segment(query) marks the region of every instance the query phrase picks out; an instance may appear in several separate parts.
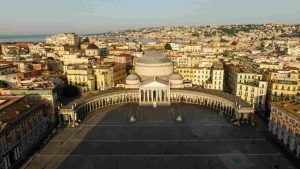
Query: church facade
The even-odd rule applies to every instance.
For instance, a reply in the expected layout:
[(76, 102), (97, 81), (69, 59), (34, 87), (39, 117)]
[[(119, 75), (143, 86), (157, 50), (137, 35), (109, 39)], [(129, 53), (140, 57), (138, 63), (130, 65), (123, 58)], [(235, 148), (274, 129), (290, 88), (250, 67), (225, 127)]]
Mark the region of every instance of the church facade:
[(134, 89), (139, 89), (139, 93), (140, 97), (139, 102), (140, 105), (170, 105), (171, 88), (182, 88), (184, 87), (183, 83), (183, 79), (181, 75), (174, 73), (173, 68), (174, 66), (171, 60), (164, 56), (160, 52), (156, 51), (149, 51), (143, 57), (135, 59), (135, 74), (129, 75), (126, 79), (126, 83), (125, 88)]

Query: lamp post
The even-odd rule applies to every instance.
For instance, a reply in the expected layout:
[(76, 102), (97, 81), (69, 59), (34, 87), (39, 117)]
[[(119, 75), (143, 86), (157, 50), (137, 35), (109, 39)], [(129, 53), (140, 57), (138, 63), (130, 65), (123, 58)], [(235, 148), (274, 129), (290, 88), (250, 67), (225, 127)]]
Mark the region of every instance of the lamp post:
[(273, 167), (273, 169), (279, 169), (280, 160), (281, 156), (281, 154), (279, 154), (278, 156), (277, 165), (276, 163)]

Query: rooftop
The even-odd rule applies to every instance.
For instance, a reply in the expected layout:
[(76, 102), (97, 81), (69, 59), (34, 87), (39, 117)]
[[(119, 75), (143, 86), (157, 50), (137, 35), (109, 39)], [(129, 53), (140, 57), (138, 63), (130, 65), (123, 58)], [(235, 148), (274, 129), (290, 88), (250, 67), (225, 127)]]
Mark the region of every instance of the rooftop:
[(98, 47), (93, 43), (92, 43), (88, 45), (86, 49), (98, 49)]
[(298, 99), (298, 101), (294, 100), (292, 101), (287, 101), (273, 102), (272, 104), (276, 106), (278, 108), (282, 110), (288, 114), (290, 116), (294, 118), (300, 122), (300, 103)]
[(0, 96), (0, 120), (2, 124), (5, 123), (10, 124), (15, 122), (20, 117), (24, 114), (26, 113), (34, 107), (39, 105), (42, 103), (30, 102), (25, 99), (25, 96)]
[(136, 61), (137, 63), (148, 64), (155, 64), (168, 63), (172, 63), (172, 61), (161, 53), (161, 52), (153, 50), (149, 51), (147, 51), (147, 53), (142, 57), (137, 59)]

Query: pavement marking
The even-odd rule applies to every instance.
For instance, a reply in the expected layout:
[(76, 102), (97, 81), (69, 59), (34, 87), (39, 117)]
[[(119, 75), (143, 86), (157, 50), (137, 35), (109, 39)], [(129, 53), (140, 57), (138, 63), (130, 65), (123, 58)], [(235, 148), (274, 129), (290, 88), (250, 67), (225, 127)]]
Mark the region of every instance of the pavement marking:
[[(171, 140), (164, 139), (166, 140), (160, 139), (155, 140), (151, 139), (131, 139), (127, 140), (123, 139), (92, 139), (94, 140), (88, 139), (83, 140), (81, 139), (69, 139), (68, 142), (225, 142), (244, 141), (265, 141), (267, 140), (262, 138), (259, 138), (255, 139), (195, 139), (191, 140), (179, 139), (169, 139)], [(48, 142), (59, 142), (64, 141), (66, 140), (58, 139), (53, 139)]]
[(189, 154), (191, 155), (183, 154), (171, 154), (165, 155), (157, 154), (118, 154), (114, 155), (108, 154), (110, 155), (100, 154), (78, 154), (71, 155), (63, 154), (54, 155), (50, 155), (44, 154), (39, 156), (44, 157), (211, 157), (230, 156), (270, 156), (278, 156), (281, 154), (277, 153), (269, 153), (255, 154), (240, 153), (236, 154)]
[[(188, 124), (184, 124), (168, 123), (170, 124), (163, 122), (165, 121), (154, 121), (156, 122), (151, 122), (147, 123), (143, 122), (143, 123), (138, 122), (134, 124), (130, 125), (126, 123), (122, 124), (117, 123), (113, 124), (108, 124), (110, 123), (104, 124), (80, 124), (80, 126), (87, 127), (107, 127), (105, 126), (114, 127), (193, 127), (210, 126), (231, 126), (228, 124), (224, 124), (223, 122), (217, 123), (202, 123)], [(154, 123), (162, 123), (160, 124), (152, 124)]]

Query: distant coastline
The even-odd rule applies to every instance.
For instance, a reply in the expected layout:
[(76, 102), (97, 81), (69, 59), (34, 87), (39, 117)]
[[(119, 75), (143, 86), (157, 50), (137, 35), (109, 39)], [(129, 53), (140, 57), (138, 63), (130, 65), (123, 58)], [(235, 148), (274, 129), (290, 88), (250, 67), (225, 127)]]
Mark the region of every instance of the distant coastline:
[(35, 42), (44, 41), (47, 36), (50, 36), (48, 35), (0, 35), (0, 42)]

